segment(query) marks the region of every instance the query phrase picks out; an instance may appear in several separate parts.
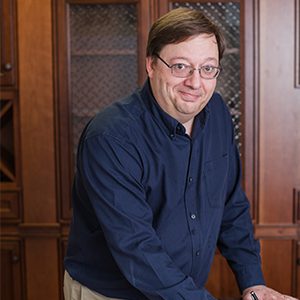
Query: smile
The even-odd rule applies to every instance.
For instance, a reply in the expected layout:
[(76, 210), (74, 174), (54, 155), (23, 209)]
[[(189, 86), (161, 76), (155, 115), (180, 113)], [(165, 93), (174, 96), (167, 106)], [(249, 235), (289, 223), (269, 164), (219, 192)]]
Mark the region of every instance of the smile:
[(195, 94), (187, 92), (182, 91), (178, 92), (181, 94), (182, 98), (186, 101), (192, 101), (199, 100), (199, 97), (200, 99), (202, 95), (200, 94)]

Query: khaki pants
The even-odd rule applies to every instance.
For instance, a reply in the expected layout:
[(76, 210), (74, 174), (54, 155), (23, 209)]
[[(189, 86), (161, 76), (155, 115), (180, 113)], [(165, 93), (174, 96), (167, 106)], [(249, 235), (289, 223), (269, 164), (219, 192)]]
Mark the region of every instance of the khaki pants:
[(72, 279), (68, 273), (69, 272), (65, 271), (64, 278), (64, 288), (63, 286), (65, 300), (121, 300), (123, 299), (110, 298), (102, 295), (93, 291), (82, 285), (78, 282), (77, 281)]

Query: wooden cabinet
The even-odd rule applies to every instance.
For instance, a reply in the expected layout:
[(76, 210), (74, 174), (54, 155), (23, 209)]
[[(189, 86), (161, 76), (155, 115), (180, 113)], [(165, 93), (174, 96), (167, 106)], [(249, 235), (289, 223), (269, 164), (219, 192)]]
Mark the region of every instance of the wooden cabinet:
[[(250, 200), (256, 236), (261, 239), (263, 267), (268, 285), (285, 293), (300, 297), (299, 195), (300, 183), (299, 131), (300, 109), (299, 0), (181, 1), (159, 0), (43, 0), (0, 0), (1, 8), (1, 184), (1, 298), (8, 300), (62, 299), (63, 259), (66, 248), (71, 211), (71, 188), (78, 137), (89, 118), (104, 106), (129, 93), (144, 82), (146, 77), (144, 64), (148, 31), (153, 21), (168, 10), (181, 6), (186, 6), (204, 10), (211, 18), (221, 26), (228, 40), (228, 49), (222, 62), (224, 71), (219, 81), (218, 88), (231, 110), (244, 169), (243, 183)], [(217, 251), (207, 287), (217, 299), (239, 299), (240, 295), (233, 276), (226, 262)]]
[(23, 266), (22, 245), (17, 229), (22, 217), (21, 192), (19, 135), (19, 95), (17, 75), (18, 76), (16, 9), (16, 4), (15, 0), (0, 0), (0, 35), (1, 41), (0, 64), (0, 146), (1, 150), (0, 155), (0, 222), (1, 230), (0, 228), (1, 276), (1, 288), (0, 299), (17, 300), (22, 299), (23, 295)]
[[(259, 26), (259, 33), (256, 37), (256, 43), (259, 47), (256, 52), (257, 61), (256, 65), (257, 79), (256, 113), (257, 118), (255, 139), (257, 163), (255, 174), (256, 184), (256, 192), (254, 200), (255, 213), (256, 235), (261, 238), (263, 265), (267, 283), (283, 292), (292, 294), (299, 298), (299, 290), (300, 280), (298, 272), (299, 268), (299, 253), (297, 249), (299, 244), (299, 216), (300, 158), (300, 117), (299, 60), (300, 1), (271, 1), (259, 1), (257, 18)], [(272, 5), (272, 14), (269, 9)]]

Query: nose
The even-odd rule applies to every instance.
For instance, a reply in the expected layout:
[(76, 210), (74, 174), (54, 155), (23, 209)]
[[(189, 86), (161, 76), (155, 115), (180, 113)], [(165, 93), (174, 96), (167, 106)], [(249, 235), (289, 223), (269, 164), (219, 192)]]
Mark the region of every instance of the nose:
[(186, 77), (185, 84), (193, 89), (199, 89), (202, 85), (202, 80), (203, 80), (200, 75), (199, 70), (196, 69), (192, 74), (192, 75), (187, 78)]

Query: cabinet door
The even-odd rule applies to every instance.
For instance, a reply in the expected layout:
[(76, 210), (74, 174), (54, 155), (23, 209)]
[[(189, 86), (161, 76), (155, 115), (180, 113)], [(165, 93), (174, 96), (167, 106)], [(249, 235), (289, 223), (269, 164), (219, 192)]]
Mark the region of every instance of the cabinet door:
[(21, 262), (21, 257), (20, 242), (16, 240), (1, 240), (0, 246), (1, 254), (1, 291), (0, 298), (8, 300), (18, 300), (23, 299), (22, 295), (23, 291), (22, 287)]
[[(216, 90), (221, 93), (231, 112), (235, 130), (235, 136), (236, 142), (240, 150), (242, 160), (244, 165), (245, 151), (248, 149), (244, 146), (252, 139), (246, 140), (245, 125), (245, 116), (241, 113), (244, 111), (245, 97), (245, 87), (242, 81), (246, 68), (245, 58), (243, 52), (243, 41), (246, 35), (245, 26), (245, 10), (244, 1), (204, 1), (168, 1), (167, 5), (165, 1), (161, 1), (161, 14), (168, 10), (180, 7), (186, 7), (201, 10), (216, 24), (221, 28), (225, 36), (227, 48), (221, 63), (223, 69), (218, 81)], [(220, 253), (216, 252), (209, 279), (207, 283), (207, 288), (213, 295), (219, 299), (240, 299), (240, 294), (234, 276), (227, 263)]]
[(1, 45), (0, 60), (1, 65), (0, 78), (0, 85), (3, 87), (7, 86), (10, 87), (15, 85), (17, 76), (16, 75), (16, 47), (16, 19), (15, 17), (16, 13), (15, 0), (0, 0), (0, 41)]
[(299, 290), (300, 282), (298, 274), (299, 270), (299, 265), (296, 246), (300, 240), (300, 130), (300, 86), (299, 82), (300, 52), (299, 34), (300, 26), (300, 0), (265, 0), (258, 2), (257, 8), (258, 32), (256, 42), (259, 46), (256, 55), (258, 61), (257, 68), (260, 76), (257, 85), (257, 113), (258, 121), (256, 138), (258, 163), (256, 175), (257, 187), (255, 220), (256, 226), (256, 234), (262, 241), (262, 261), (267, 284), (283, 293), (291, 294), (299, 299)]
[[(243, 165), (243, 184), (251, 204), (251, 209), (256, 236), (261, 239), (262, 265), (267, 285), (281, 292), (299, 297), (299, 202), (299, 190), (300, 178), (299, 157), (300, 99), (299, 95), (300, 79), (299, 73), (300, 65), (299, 37), (300, 23), (300, 0), (210, 1), (204, 0), (192, 1), (173, 1), (161, 0), (160, 13), (179, 7), (190, 7), (201, 10), (223, 29), (227, 43), (227, 50), (221, 63), (224, 69), (217, 87), (230, 108), (236, 132), (236, 140), (239, 146)], [(240, 296), (233, 275), (224, 259), (217, 251), (207, 287), (216, 298), (223, 299), (239, 299)]]
[(57, 53), (58, 57), (57, 72), (57, 83), (58, 93), (57, 102), (58, 134), (60, 178), (60, 204), (61, 219), (68, 220), (70, 216), (71, 205), (70, 200), (71, 183), (74, 171), (74, 162), (79, 136), (87, 122), (101, 109), (112, 102), (130, 93), (142, 83), (146, 77), (144, 64), (147, 32), (149, 27), (149, 1), (88, 1), (75, 1), (57, 0), (56, 4), (57, 22)]

